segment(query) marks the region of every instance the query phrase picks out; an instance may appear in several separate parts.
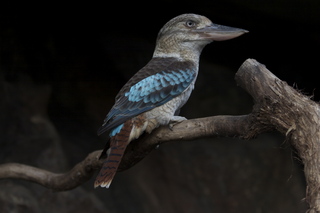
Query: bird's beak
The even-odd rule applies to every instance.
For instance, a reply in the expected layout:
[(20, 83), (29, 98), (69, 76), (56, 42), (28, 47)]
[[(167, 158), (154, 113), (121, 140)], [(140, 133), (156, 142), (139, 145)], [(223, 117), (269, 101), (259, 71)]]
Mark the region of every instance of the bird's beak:
[(215, 41), (220, 41), (232, 39), (237, 37), (245, 33), (248, 33), (249, 31), (243, 29), (230, 27), (216, 24), (212, 24), (212, 25), (205, 27), (201, 29), (196, 30), (199, 34), (201, 39), (207, 39)]

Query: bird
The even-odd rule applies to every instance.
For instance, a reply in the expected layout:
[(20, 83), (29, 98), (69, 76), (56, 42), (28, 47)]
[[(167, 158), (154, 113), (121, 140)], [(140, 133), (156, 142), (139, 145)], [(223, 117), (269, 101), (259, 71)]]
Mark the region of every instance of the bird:
[(186, 13), (173, 18), (164, 25), (159, 32), (156, 41), (155, 49), (151, 60), (142, 68), (124, 85), (115, 98), (115, 103), (107, 115), (98, 131), (98, 136), (106, 132), (109, 134), (107, 144), (101, 154), (100, 158), (104, 159), (102, 167), (95, 180), (94, 187), (102, 187), (109, 188), (112, 181), (116, 173), (127, 145), (133, 140), (138, 139), (144, 132), (150, 133), (159, 126), (168, 125), (174, 125), (187, 119), (178, 115), (181, 108), (188, 100), (194, 87), (198, 74), (200, 54), (205, 46), (214, 41), (221, 41), (234, 38), (248, 32), (247, 30), (220, 25), (212, 23), (207, 17), (198, 14)]

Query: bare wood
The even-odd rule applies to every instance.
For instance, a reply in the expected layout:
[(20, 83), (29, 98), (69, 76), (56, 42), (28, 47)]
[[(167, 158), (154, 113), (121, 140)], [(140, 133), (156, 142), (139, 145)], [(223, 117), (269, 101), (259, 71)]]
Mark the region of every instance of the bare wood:
[[(248, 128), (251, 124), (244, 125), (245, 122), (250, 121), (246, 115), (244, 116), (216, 116), (204, 118), (188, 120), (175, 125), (172, 130), (167, 127), (162, 127), (158, 129), (151, 134), (141, 140), (135, 141), (132, 145), (128, 147), (125, 155), (122, 161), (120, 171), (130, 168), (142, 159), (156, 147), (160, 143), (176, 141), (189, 140), (206, 137), (221, 136), (241, 136), (243, 129)], [(25, 180), (33, 182), (55, 191), (63, 191), (72, 189), (82, 184), (91, 178), (96, 170), (101, 168), (103, 160), (98, 160), (102, 150), (98, 150), (91, 153), (81, 162), (76, 165), (68, 172), (59, 174), (48, 171), (38, 168), (22, 164), (14, 163), (8, 163), (0, 165), (0, 179), (12, 178)], [(238, 126), (242, 126), (242, 128), (237, 128), (238, 132), (232, 129)]]
[(256, 115), (259, 122), (273, 128), (286, 135), (287, 139), (295, 148), (304, 165), (304, 171), (307, 184), (306, 195), (306, 200), (310, 207), (308, 213), (320, 212), (320, 109), (319, 105), (283, 82), (275, 76), (262, 65), (255, 60), (249, 59), (242, 65), (236, 75), (236, 79), (239, 85), (245, 89), (255, 99), (255, 105), (252, 113)]
[(94, 172), (102, 166), (102, 162), (98, 160), (98, 156), (99, 156), (102, 150), (101, 150), (90, 153), (82, 162), (79, 163), (68, 172), (66, 173), (59, 174), (51, 172), (38, 168), (22, 164), (14, 163), (8, 163), (0, 165), (0, 179), (12, 178), (16, 179), (20, 179), (29, 181), (34, 182), (52, 190), (57, 191), (61, 191), (70, 190), (80, 185), (90, 179)]
[[(279, 79), (269, 71), (263, 65), (252, 59), (248, 59), (242, 65), (236, 74), (236, 82), (252, 96), (255, 104), (251, 113), (247, 115), (237, 116), (217, 116), (188, 120), (177, 124), (171, 129), (167, 127), (160, 127), (151, 134), (131, 143), (128, 147), (120, 165), (119, 171), (127, 169), (136, 164), (160, 144), (167, 142), (192, 140), (205, 137), (236, 137), (244, 139), (249, 139), (267, 131), (276, 130), (285, 135), (287, 139), (296, 149), (304, 165), (304, 170), (307, 183), (306, 196), (306, 201), (310, 207), (308, 213), (320, 212), (320, 109), (319, 105), (294, 89)], [(66, 174), (57, 174), (36, 168), (20, 164), (6, 164), (0, 165), (0, 178), (17, 178), (32, 181), (54, 190), (69, 190), (81, 184), (91, 178), (95, 170), (101, 167), (102, 162), (97, 159), (101, 151), (96, 151), (88, 155), (86, 159), (78, 164)]]
[(306, 196), (306, 200), (310, 207), (308, 213), (320, 212), (320, 109), (319, 105), (283, 82), (275, 76), (262, 65), (256, 61), (250, 59), (243, 64), (236, 75), (236, 79), (240, 86), (244, 88), (254, 98), (255, 102), (253, 113), (257, 115), (257, 120), (262, 123), (269, 125), (283, 134), (286, 135), (287, 139), (295, 148), (304, 165), (304, 171), (307, 183)]
[(236, 137), (248, 139), (254, 137), (259, 131), (257, 126), (256, 130), (251, 128), (255, 122), (253, 117), (250, 115), (244, 115), (240, 116), (215, 116), (184, 121), (175, 125), (172, 129), (166, 126), (161, 127), (152, 132), (150, 135), (146, 135), (140, 139), (135, 141), (132, 141), (127, 148), (120, 165), (118, 171), (122, 171), (131, 167), (140, 161), (159, 145), (163, 143), (178, 141), (185, 141), (208, 137)]

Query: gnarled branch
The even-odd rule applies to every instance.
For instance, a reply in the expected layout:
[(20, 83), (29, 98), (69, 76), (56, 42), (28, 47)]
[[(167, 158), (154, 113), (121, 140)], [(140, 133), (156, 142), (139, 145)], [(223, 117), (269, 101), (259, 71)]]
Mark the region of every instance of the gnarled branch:
[[(252, 112), (248, 115), (236, 116), (216, 116), (189, 120), (176, 124), (171, 130), (167, 127), (161, 127), (139, 139), (130, 143), (122, 160), (119, 171), (127, 169), (133, 166), (159, 145), (166, 142), (177, 141), (192, 140), (205, 137), (236, 137), (244, 139), (249, 139), (267, 131), (276, 130), (285, 135), (287, 139), (296, 149), (304, 165), (304, 170), (307, 183), (306, 196), (306, 200), (310, 206), (309, 213), (314, 212), (320, 212), (320, 111), (320, 106), (279, 79), (258, 62), (252, 59), (248, 59), (242, 65), (236, 74), (235, 78), (238, 85), (247, 91), (254, 99), (254, 104)], [(101, 151), (96, 151), (88, 155), (86, 159), (78, 164), (70, 171), (65, 174), (56, 174), (36, 168), (19, 164), (6, 164), (0, 165), (0, 178), (17, 178), (32, 181), (54, 190), (69, 190), (81, 184), (91, 178), (95, 170), (101, 167), (102, 162), (97, 159)]]
[(90, 179), (93, 174), (95, 170), (99, 169), (102, 165), (102, 161), (99, 161), (98, 158), (102, 150), (98, 150), (91, 153), (81, 162), (72, 168), (69, 172), (60, 174), (55, 173), (42, 169), (22, 164), (16, 163), (8, 163), (0, 165), (0, 179), (10, 178), (21, 179), (37, 183), (43, 186), (56, 191), (64, 191), (73, 189)]

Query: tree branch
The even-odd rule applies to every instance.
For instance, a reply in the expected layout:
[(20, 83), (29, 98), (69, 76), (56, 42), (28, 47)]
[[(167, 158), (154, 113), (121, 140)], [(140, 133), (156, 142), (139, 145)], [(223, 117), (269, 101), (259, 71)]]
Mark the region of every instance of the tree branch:
[(159, 145), (163, 143), (178, 141), (185, 141), (208, 137), (237, 137), (245, 139), (249, 139), (266, 130), (264, 126), (257, 126), (253, 130), (252, 127), (256, 122), (255, 117), (250, 114), (249, 115), (235, 116), (214, 116), (210, 117), (187, 120), (177, 124), (171, 129), (166, 126), (162, 126), (155, 130), (149, 135), (145, 135), (138, 140), (131, 142), (127, 148), (120, 165), (118, 171), (122, 171), (131, 167), (140, 161)]
[[(192, 140), (205, 137), (227, 136), (236, 137), (250, 138), (255, 135), (251, 133), (247, 135), (242, 134), (247, 131), (245, 130), (250, 128), (251, 124), (250, 115), (245, 115), (243, 116), (217, 116), (188, 120), (175, 125), (172, 130), (167, 127), (160, 127), (150, 135), (146, 135), (139, 140), (132, 142), (127, 148), (119, 169), (121, 171), (128, 169), (140, 161), (158, 145), (162, 143), (175, 141)], [(96, 170), (101, 168), (103, 160), (98, 160), (102, 150), (98, 150), (91, 153), (82, 161), (73, 167), (69, 172), (60, 174), (51, 172), (38, 168), (22, 164), (12, 163), (0, 164), (0, 179), (12, 178), (25, 180), (33, 182), (55, 191), (61, 191), (70, 190), (82, 184), (91, 178), (95, 171)]]
[[(258, 135), (264, 132), (276, 130), (285, 135), (287, 139), (296, 149), (304, 165), (304, 170), (307, 184), (306, 195), (306, 200), (310, 207), (308, 213), (320, 212), (320, 112), (320, 108), (318, 104), (312, 101), (307, 97), (301, 94), (271, 73), (265, 66), (252, 59), (248, 59), (242, 65), (236, 74), (235, 78), (238, 85), (247, 91), (254, 99), (254, 104), (252, 112), (248, 115), (236, 116), (217, 116), (188, 120), (177, 124), (171, 129), (165, 126), (158, 128), (150, 134), (146, 134), (138, 140), (131, 142), (127, 148), (120, 165), (119, 170), (120, 171), (130, 168), (141, 160), (160, 144), (167, 142), (178, 141), (192, 140), (205, 137), (236, 137), (244, 139), (249, 139)], [(68, 190), (76, 187), (91, 178), (95, 170), (101, 167), (102, 162), (97, 159), (101, 151), (96, 151), (88, 155), (86, 159), (78, 164), (70, 171), (65, 174), (57, 174), (36, 168), (20, 164), (6, 164), (0, 165), (0, 178), (17, 178), (35, 182), (53, 190)]]
[(38, 168), (22, 164), (14, 163), (8, 163), (0, 165), (0, 179), (12, 178), (25, 180), (37, 183), (43, 186), (56, 191), (64, 191), (73, 189), (90, 179), (93, 174), (95, 170), (99, 169), (102, 165), (102, 161), (99, 161), (98, 158), (102, 150), (98, 150), (91, 153), (81, 162), (76, 165), (67, 173), (59, 174), (51, 172)]

